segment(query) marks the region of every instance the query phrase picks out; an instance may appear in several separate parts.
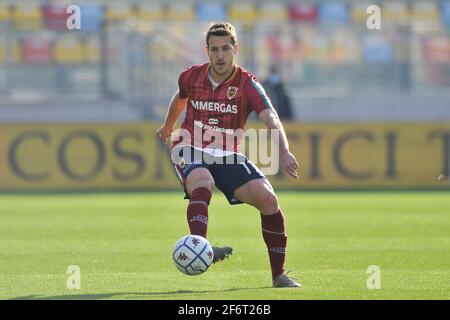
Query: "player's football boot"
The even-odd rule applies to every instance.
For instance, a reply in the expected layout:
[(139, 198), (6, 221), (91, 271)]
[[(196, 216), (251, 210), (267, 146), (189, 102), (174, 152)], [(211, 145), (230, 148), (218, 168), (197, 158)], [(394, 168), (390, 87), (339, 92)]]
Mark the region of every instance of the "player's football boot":
[(297, 279), (287, 276), (290, 271), (286, 272), (288, 273), (284, 273), (277, 276), (273, 278), (273, 287), (278, 288), (301, 287), (301, 284), (295, 280), (297, 280)]
[(213, 251), (214, 254), (212, 263), (215, 263), (224, 260), (225, 258), (229, 258), (229, 255), (233, 255), (232, 254), (233, 249), (230, 247), (212, 247)]

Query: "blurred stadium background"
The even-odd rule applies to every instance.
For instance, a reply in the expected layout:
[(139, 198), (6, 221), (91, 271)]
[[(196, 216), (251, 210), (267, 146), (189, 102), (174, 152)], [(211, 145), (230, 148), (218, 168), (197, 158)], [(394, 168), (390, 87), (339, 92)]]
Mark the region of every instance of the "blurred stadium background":
[[(204, 51), (204, 32), (211, 21), (230, 21), (236, 25), (240, 44), (239, 63), (263, 80), (267, 77), (270, 67), (275, 64), (279, 67), (292, 103), (293, 118), (286, 125), (294, 151), (303, 164), (301, 181), (292, 182), (281, 174), (272, 178), (276, 186), (292, 188), (379, 187), (425, 188), (448, 188), (450, 138), (450, 0), (298, 1), (147, 1), (141, 0), (119, 1), (64, 1), (0, 0), (0, 131), (1, 135), (0, 186), (1, 191), (81, 189), (177, 188), (177, 181), (161, 152), (166, 151), (153, 136), (154, 129), (162, 121), (170, 98), (177, 86), (178, 75), (186, 66), (207, 61)], [(373, 3), (381, 7), (381, 30), (368, 30), (366, 8)], [(81, 30), (68, 30), (66, 7), (73, 4), (81, 7)]]
[[(0, 0), (0, 261), (0, 299), (417, 299), (448, 299), (450, 248), (449, 224), (450, 112), (450, 0), (377, 0), (365, 1), (323, 0), (247, 1), (187, 0), (183, 1), (103, 0), (40, 1)], [(286, 265), (304, 285), (298, 292), (272, 289), (265, 245), (261, 239), (260, 218), (251, 206), (229, 206), (222, 194), (213, 195), (208, 239), (214, 244), (235, 247), (234, 256), (200, 277), (186, 277), (174, 268), (170, 253), (177, 239), (188, 232), (185, 217), (186, 203), (168, 158), (168, 149), (154, 136), (177, 85), (178, 74), (188, 65), (205, 62), (204, 33), (211, 21), (228, 20), (236, 25), (240, 44), (239, 63), (264, 81), (272, 65), (278, 65), (293, 107), (293, 118), (284, 121), (292, 150), (301, 165), (300, 180), (289, 179), (283, 172), (271, 177), (287, 219), (289, 250)], [(366, 8), (374, 3), (381, 7), (381, 30), (366, 29)], [(66, 29), (67, 5), (78, 5), (81, 9), (81, 30)], [(373, 265), (381, 267), (381, 290), (369, 290), (367, 268)], [(81, 290), (71, 290), (67, 285), (73, 274), (66, 269), (74, 265), (81, 269)], [(142, 190), (146, 192), (90, 193), (87, 191)], [(387, 190), (382, 192), (359, 192), (363, 189)], [(179, 192), (147, 192), (151, 190), (175, 190)], [(411, 188), (414, 192), (392, 191)], [(329, 189), (347, 192), (321, 192)], [(307, 189), (319, 192), (298, 192)]]

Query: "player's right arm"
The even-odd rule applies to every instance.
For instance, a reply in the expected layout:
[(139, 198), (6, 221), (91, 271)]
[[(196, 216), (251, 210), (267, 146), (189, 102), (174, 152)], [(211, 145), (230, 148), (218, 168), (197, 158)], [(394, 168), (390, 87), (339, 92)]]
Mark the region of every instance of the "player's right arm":
[(170, 136), (174, 129), (176, 123), (179, 117), (183, 111), (186, 107), (187, 103), (187, 98), (181, 99), (179, 93), (178, 89), (173, 96), (170, 102), (169, 108), (165, 118), (164, 124), (160, 128), (156, 130), (157, 135), (161, 138), (164, 143), (167, 143)]

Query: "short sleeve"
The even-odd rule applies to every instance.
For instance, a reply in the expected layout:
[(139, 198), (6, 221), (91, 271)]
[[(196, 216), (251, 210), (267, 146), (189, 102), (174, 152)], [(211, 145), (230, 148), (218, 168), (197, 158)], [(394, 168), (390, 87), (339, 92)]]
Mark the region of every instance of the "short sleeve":
[(260, 82), (254, 77), (250, 77), (246, 83), (246, 88), (248, 108), (254, 111), (258, 114), (263, 111), (269, 109), (274, 109), (271, 101), (269, 97)]
[(178, 81), (179, 91), (179, 97), (180, 99), (184, 99), (188, 97), (186, 83), (187, 69), (180, 74)]

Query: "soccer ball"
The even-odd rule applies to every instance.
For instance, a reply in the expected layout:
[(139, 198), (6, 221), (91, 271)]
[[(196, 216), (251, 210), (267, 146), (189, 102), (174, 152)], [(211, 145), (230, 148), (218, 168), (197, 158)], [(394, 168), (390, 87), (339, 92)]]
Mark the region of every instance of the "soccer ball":
[(185, 274), (193, 276), (194, 275), (200, 275), (206, 271), (212, 263), (214, 254), (211, 246), (208, 240), (203, 237), (196, 235), (187, 235), (178, 240), (173, 250), (172, 256), (176, 267)]

